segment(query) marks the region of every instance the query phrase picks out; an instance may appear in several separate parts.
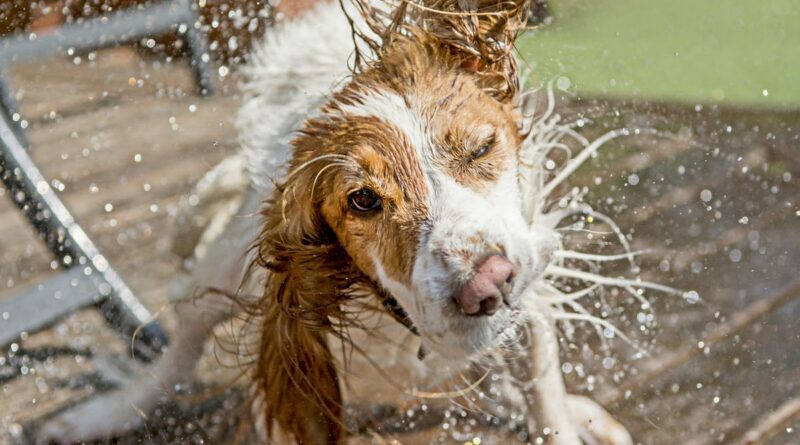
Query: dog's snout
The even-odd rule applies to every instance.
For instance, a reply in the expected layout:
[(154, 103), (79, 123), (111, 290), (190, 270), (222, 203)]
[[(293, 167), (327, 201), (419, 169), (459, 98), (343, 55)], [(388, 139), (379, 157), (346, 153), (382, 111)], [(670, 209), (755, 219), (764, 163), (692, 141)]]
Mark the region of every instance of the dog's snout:
[(511, 289), (511, 285), (515, 272), (513, 264), (503, 255), (491, 255), (478, 265), (473, 276), (462, 286), (456, 297), (456, 301), (466, 315), (480, 316), (493, 314), (500, 308)]

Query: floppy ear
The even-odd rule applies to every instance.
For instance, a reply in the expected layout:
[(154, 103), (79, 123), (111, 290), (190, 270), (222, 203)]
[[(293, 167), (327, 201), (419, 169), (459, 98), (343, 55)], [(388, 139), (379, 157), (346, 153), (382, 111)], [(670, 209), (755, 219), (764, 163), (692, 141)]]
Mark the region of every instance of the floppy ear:
[[(420, 31), (439, 41), (459, 63), (462, 68), (477, 75), (481, 87), (500, 102), (511, 102), (516, 98), (519, 88), (517, 64), (513, 54), (515, 41), (518, 35), (526, 26), (530, 0), (405, 0), (390, 14), (370, 0), (352, 0), (368, 29), (364, 31), (354, 24), (354, 35), (357, 39), (356, 68), (360, 69), (376, 59), (399, 37), (412, 37)], [(364, 55), (365, 46), (373, 53), (372, 58)], [(359, 66), (359, 61), (365, 61)]]
[(326, 341), (326, 334), (335, 333), (336, 322), (345, 319), (339, 305), (346, 297), (344, 293), (357, 275), (343, 250), (338, 244), (319, 213), (319, 205), (308, 193), (314, 180), (312, 170), (289, 176), (288, 182), (275, 192), (270, 204), (263, 210), (264, 224), (257, 246), (258, 256), (257, 263), (268, 270), (263, 299), (259, 302), (263, 323), (258, 360), (254, 377), (264, 398), (267, 431), (272, 435), (276, 426), (302, 444), (339, 444), (344, 440), (342, 399), (335, 364)]

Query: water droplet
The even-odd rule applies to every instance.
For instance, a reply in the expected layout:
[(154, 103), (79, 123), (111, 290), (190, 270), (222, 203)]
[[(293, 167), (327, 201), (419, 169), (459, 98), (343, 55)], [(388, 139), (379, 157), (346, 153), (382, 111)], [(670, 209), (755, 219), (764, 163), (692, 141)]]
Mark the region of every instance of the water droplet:
[(12, 437), (18, 438), (22, 435), (23, 429), (21, 425), (17, 423), (13, 423), (8, 427), (8, 431)]
[(107, 269), (109, 265), (108, 262), (103, 255), (98, 254), (93, 258), (92, 262), (99, 272), (103, 272)]
[(108, 283), (102, 282), (98, 287), (99, 292), (100, 290), (101, 295), (106, 296), (110, 294), (112, 289), (110, 285)]
[(700, 196), (701, 200), (704, 202), (710, 202), (713, 197), (712, 193), (709, 189), (705, 189), (701, 191)]
[(693, 304), (697, 303), (699, 301), (700, 297), (699, 298), (699, 293), (693, 290), (689, 291), (684, 294), (684, 298), (688, 303)]
[(40, 194), (44, 194), (48, 192), (49, 190), (49, 186), (47, 182), (45, 181), (41, 181), (36, 184), (36, 186), (37, 192)]

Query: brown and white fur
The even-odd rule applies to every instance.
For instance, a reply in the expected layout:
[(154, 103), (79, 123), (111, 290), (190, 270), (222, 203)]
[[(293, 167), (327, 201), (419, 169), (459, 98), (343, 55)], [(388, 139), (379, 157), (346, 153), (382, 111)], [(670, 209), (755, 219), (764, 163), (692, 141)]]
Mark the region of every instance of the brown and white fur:
[[(339, 4), (324, 4), (268, 34), (246, 68), (245, 103), (238, 117), (244, 164), (250, 179), (238, 214), (205, 250), (194, 271), (186, 292), (203, 287), (236, 290), (251, 262), (255, 264), (240, 295), (259, 294), (244, 305), (257, 324), (256, 359), (250, 374), (257, 396), (253, 406), (266, 443), (344, 444), (343, 403), (398, 403), (462, 383), (488, 386), (480, 377), (492, 372), (505, 376), (494, 399), (526, 414), (531, 435), (550, 443), (632, 444), (626, 430), (590, 399), (567, 395), (562, 381), (554, 322), (549, 306), (533, 295), (559, 244), (553, 226), (530, 224), (530, 206), (520, 178), (533, 179), (519, 164), (526, 141), (516, 67), (510, 48), (524, 20), (525, 1), (502, 2), (437, 0), (375, 7), (361, 1), (346, 7), (354, 21), (355, 38)], [(179, 327), (168, 350), (152, 367), (118, 390), (94, 399), (49, 421), (39, 430), (41, 440), (67, 443), (112, 435), (136, 426), (170, 388), (188, 379), (212, 327), (231, 316), (236, 304), (229, 298), (212, 296), (176, 305)], [(381, 305), (382, 299), (396, 299), (418, 336)]]

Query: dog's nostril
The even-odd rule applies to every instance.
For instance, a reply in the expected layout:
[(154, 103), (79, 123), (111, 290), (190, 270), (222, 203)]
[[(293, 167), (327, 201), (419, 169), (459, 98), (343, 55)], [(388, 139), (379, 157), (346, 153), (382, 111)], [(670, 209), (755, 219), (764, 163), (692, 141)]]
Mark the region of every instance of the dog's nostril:
[(486, 299), (485, 299), (480, 302), (480, 308), (479, 312), (474, 315), (491, 315), (495, 313), (500, 308), (501, 304), (501, 299), (496, 296), (492, 296)]
[(466, 315), (491, 315), (495, 313), (506, 299), (512, 288), (511, 283), (514, 276), (514, 266), (508, 259), (500, 255), (494, 255), (489, 257), (477, 266), (475, 273), (462, 287), (456, 297), (456, 301)]

